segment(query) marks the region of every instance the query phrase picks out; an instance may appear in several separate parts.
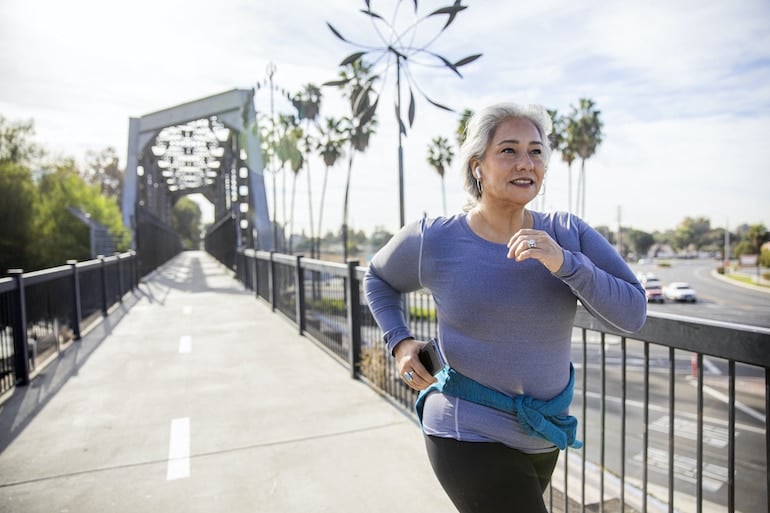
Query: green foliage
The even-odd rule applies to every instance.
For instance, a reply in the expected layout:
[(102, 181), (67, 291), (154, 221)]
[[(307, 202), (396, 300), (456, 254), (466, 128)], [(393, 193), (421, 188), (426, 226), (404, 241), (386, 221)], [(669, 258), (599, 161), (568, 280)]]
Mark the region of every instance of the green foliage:
[(320, 298), (310, 302), (310, 309), (330, 314), (345, 315), (347, 314), (346, 305), (344, 300), (340, 299)]
[(624, 239), (633, 252), (637, 255), (646, 255), (654, 243), (654, 239), (652, 234), (642, 231), (629, 228), (624, 231)]
[(770, 249), (764, 248), (763, 248), (760, 255), (759, 262), (761, 266), (766, 267), (770, 267)]
[(409, 315), (411, 319), (422, 319), (426, 320), (435, 321), (436, 319), (436, 312), (434, 308), (423, 306), (409, 306)]
[(28, 169), (16, 163), (6, 161), (0, 163), (0, 275), (4, 275), (8, 268), (24, 268), (28, 260), (28, 247), (33, 235), (32, 231), (36, 193), (35, 185)]
[(89, 228), (68, 211), (68, 207), (77, 208), (107, 228), (115, 240), (118, 251), (124, 251), (129, 248), (130, 234), (123, 225), (120, 211), (115, 201), (101, 194), (99, 186), (86, 184), (80, 176), (74, 162), (65, 160), (57, 164), (53, 172), (43, 175), (38, 185), (38, 193), (35, 218), (33, 229), (34, 237), (30, 246), (30, 264), (35, 269), (60, 265), (69, 259), (86, 260), (90, 258)]
[(181, 197), (173, 207), (171, 223), (173, 229), (180, 235), (185, 249), (198, 249), (200, 246), (201, 220), (202, 214), (199, 205), (191, 199), (186, 197)]
[(26, 122), (10, 122), (0, 114), (0, 163), (13, 163), (28, 166), (34, 160), (42, 155), (42, 149), (36, 144), (31, 139), (34, 134), (33, 122), (31, 120)]

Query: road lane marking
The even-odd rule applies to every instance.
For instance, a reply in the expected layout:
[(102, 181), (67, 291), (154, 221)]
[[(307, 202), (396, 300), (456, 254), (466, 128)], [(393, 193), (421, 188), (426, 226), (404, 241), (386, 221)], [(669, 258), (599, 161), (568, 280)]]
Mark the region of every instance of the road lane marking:
[(183, 307), (183, 314), (187, 315), (191, 314), (192, 310), (191, 306), (188, 305)]
[[(735, 408), (765, 424), (766, 419), (765, 415), (736, 400), (735, 403)], [(703, 391), (714, 398), (727, 404), (729, 404), (729, 396), (710, 387), (703, 385)], [(694, 379), (689, 381), (692, 386), (697, 387), (697, 383)]]
[(192, 336), (185, 335), (180, 337), (179, 342), (179, 354), (191, 353)]
[(167, 468), (167, 480), (175, 480), (189, 477), (190, 473), (190, 417), (186, 417), (171, 420), (169, 443), (169, 448)]

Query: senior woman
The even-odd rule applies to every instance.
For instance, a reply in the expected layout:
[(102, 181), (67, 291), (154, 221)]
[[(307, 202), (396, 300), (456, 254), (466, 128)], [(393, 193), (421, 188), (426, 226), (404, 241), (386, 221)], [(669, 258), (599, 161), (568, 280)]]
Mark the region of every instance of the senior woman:
[[(541, 213), (526, 208), (541, 189), (551, 153), (548, 138), (553, 126), (545, 108), (536, 105), (496, 104), (480, 110), (469, 121), (461, 154), (466, 190), (472, 198), (468, 209), (449, 217), (426, 218), (405, 226), (373, 257), (364, 281), (367, 301), (406, 384), (420, 392), (417, 405), (429, 459), (437, 478), (460, 512), (546, 512), (543, 496), (562, 448), (582, 445), (575, 437), (577, 421), (568, 413), (575, 373), (569, 357), (577, 300), (594, 315), (628, 333), (639, 330), (646, 319), (646, 294), (633, 273), (606, 239), (581, 219), (566, 212)], [(402, 310), (400, 294), (425, 288), (434, 296), (438, 317), (439, 348), (446, 365), (434, 378), (420, 362), (418, 352), (427, 342), (413, 337)]]

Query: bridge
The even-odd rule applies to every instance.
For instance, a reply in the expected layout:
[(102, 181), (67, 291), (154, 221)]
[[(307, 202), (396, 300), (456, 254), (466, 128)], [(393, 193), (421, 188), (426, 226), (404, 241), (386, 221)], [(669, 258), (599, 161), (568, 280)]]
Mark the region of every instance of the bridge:
[[(135, 237), (132, 251), (0, 279), (0, 511), (381, 511), (407, 507), (429, 512), (452, 510), (428, 466), (413, 411), (414, 392), (402, 383), (363, 298), (361, 282), (365, 269), (359, 262), (335, 263), (276, 252), (267, 215), (249, 92), (235, 91), (131, 121), (130, 150), (123, 211)], [(655, 313), (634, 337), (618, 332), (580, 309), (573, 336), (576, 389), (573, 413), (579, 418), (584, 449), (563, 451), (546, 500), (552, 511), (663, 512), (768, 512), (770, 439), (765, 416), (770, 407), (770, 331), (766, 329)], [(167, 224), (169, 210), (180, 196), (193, 192), (203, 193), (215, 206), (217, 221), (206, 237), (206, 251), (184, 251)], [(404, 297), (415, 335), (426, 340), (437, 333), (429, 296), (418, 292)], [(183, 165), (178, 158), (199, 156)]]

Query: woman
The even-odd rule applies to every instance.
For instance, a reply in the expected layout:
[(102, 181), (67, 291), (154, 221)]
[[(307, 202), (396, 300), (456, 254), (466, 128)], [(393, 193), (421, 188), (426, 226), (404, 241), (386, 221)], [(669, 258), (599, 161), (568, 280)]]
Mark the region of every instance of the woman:
[[(544, 107), (497, 104), (481, 110), (469, 122), (461, 153), (466, 189), (473, 199), (471, 208), (454, 216), (423, 220), (405, 226), (373, 258), (364, 282), (368, 302), (406, 384), (421, 392), (418, 405), (428, 456), (440, 483), (460, 512), (546, 512), (543, 497), (562, 447), (581, 445), (575, 438), (576, 420), (567, 414), (575, 375), (569, 358), (572, 329), (578, 300), (593, 314), (626, 332), (638, 331), (646, 320), (645, 292), (629, 268), (602, 235), (570, 213), (539, 213), (525, 208), (541, 190), (550, 155), (548, 137), (553, 125)], [(414, 339), (402, 313), (400, 294), (423, 288), (432, 292), (438, 313), (439, 347), (447, 366), (434, 379), (420, 362), (418, 352), (427, 342)]]

